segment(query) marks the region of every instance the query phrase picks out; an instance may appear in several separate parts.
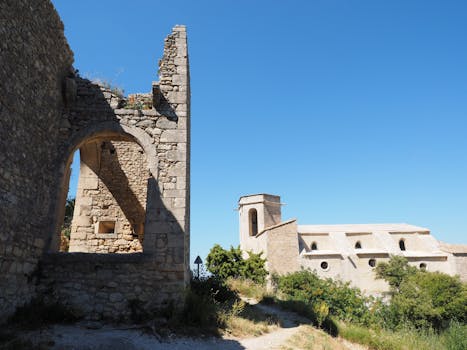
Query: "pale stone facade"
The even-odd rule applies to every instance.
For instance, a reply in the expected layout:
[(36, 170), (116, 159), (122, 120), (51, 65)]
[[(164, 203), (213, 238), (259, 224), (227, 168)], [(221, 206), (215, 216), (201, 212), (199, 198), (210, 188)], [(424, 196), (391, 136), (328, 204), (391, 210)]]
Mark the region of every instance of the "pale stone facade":
[(431, 271), (438, 271), (453, 275), (460, 275), (462, 280), (467, 281), (467, 245), (450, 245), (437, 241), (431, 234), (429, 229), (407, 224), (361, 224), (339, 225), (298, 225), (296, 220), (282, 221), (280, 197), (266, 194), (242, 196), (239, 201), (240, 245), (243, 251), (263, 252), (267, 260), (268, 271), (283, 274), (304, 268), (316, 271), (321, 277), (339, 279), (349, 282), (368, 294), (381, 294), (388, 291), (388, 286), (385, 281), (375, 279), (374, 267), (378, 262), (387, 261), (393, 255), (400, 255), (406, 257), (411, 265)]
[[(124, 319), (130, 315), (130, 304), (136, 302), (147, 310), (158, 307), (171, 300), (180, 301), (189, 280), (190, 86), (186, 28), (177, 25), (165, 40), (163, 56), (159, 63), (159, 80), (148, 87), (149, 93), (131, 95), (127, 98), (107, 87), (101, 86), (79, 76), (72, 67), (73, 55), (63, 34), (63, 25), (49, 0), (9, 0), (0, 2), (0, 16), (5, 22), (0, 31), (0, 306), (0, 323), (18, 307), (37, 297), (47, 301), (57, 301), (76, 310), (86, 318), (97, 319), (103, 318)], [(81, 155), (81, 171), (72, 227), (70, 253), (58, 252), (72, 158), (77, 149)]]

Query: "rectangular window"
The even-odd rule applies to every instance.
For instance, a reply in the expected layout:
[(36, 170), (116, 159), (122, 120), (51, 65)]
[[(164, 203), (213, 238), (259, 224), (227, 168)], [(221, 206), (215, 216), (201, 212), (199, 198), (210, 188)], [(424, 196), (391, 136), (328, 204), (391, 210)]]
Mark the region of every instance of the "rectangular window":
[(111, 234), (115, 233), (115, 221), (100, 221), (98, 227), (98, 233), (103, 234)]

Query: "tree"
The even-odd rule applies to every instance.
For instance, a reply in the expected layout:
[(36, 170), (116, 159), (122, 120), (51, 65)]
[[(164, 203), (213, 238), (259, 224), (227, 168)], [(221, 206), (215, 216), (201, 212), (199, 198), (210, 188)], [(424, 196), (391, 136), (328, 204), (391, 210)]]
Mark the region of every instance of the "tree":
[(71, 225), (71, 223), (73, 216), (75, 204), (75, 198), (68, 198), (66, 201), (65, 207), (65, 211), (64, 222), (63, 226), (67, 228)]
[(405, 258), (399, 257), (392, 257), (388, 263), (382, 263), (377, 266), (376, 270), (378, 278), (383, 278), (389, 283), (394, 292), (388, 307), (388, 317), (396, 327), (408, 322), (418, 328), (432, 328), (439, 329), (446, 328), (451, 321), (467, 322), (467, 284), (461, 282), (458, 276), (454, 277), (443, 273), (422, 271), (410, 266)]
[(208, 270), (219, 279), (224, 280), (228, 278), (241, 278), (250, 279), (258, 283), (264, 283), (267, 272), (265, 268), (265, 259), (261, 258), (261, 254), (256, 254), (249, 252), (249, 256), (247, 259), (243, 259), (240, 247), (235, 248), (231, 246), (229, 251), (224, 249), (216, 243), (209, 253), (206, 260), (206, 265)]
[(265, 268), (265, 264), (266, 260), (261, 257), (262, 253), (256, 254), (252, 252), (248, 252), (248, 258), (243, 261), (243, 264), (241, 274), (243, 278), (249, 279), (261, 284), (265, 282), (265, 279), (268, 274)]
[(413, 267), (408, 264), (408, 260), (404, 257), (400, 256), (392, 256), (388, 263), (382, 262), (378, 264), (375, 270), (376, 274), (376, 278), (386, 280), (389, 284), (393, 291), (398, 291), (403, 280), (407, 277), (416, 273), (417, 269)]
[(69, 247), (69, 243), (71, 232), (71, 224), (73, 216), (75, 204), (75, 198), (67, 198), (65, 205), (65, 210), (64, 221), (61, 228), (60, 235), (60, 251), (68, 251)]

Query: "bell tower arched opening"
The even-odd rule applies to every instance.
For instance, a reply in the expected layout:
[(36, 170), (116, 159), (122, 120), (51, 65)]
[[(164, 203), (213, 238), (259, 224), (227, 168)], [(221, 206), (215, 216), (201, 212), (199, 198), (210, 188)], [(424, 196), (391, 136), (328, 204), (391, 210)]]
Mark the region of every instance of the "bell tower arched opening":
[(258, 214), (256, 209), (255, 208), (251, 208), (248, 213), (249, 223), (249, 235), (252, 236), (256, 236), (258, 233)]

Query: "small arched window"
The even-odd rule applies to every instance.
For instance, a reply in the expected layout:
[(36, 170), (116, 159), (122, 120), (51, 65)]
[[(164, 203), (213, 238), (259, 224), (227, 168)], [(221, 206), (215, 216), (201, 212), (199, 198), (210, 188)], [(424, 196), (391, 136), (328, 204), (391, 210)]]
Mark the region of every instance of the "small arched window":
[(401, 251), (405, 251), (406, 250), (405, 243), (405, 242), (402, 238), (399, 242), (399, 246)]
[(248, 213), (249, 219), (249, 232), (250, 236), (256, 236), (258, 233), (258, 229), (257, 210), (253, 208), (251, 209), (250, 209)]
[(368, 263), (370, 267), (375, 267), (376, 265), (376, 260), (374, 259), (369, 259)]
[(419, 268), (421, 269), (419, 270), (426, 271), (427, 266), (426, 263), (420, 263)]
[(318, 250), (317, 245), (316, 241), (315, 243), (314, 241), (311, 246), (311, 250)]
[(355, 249), (361, 249), (362, 248), (361, 243), (360, 241), (357, 241), (355, 245)]

